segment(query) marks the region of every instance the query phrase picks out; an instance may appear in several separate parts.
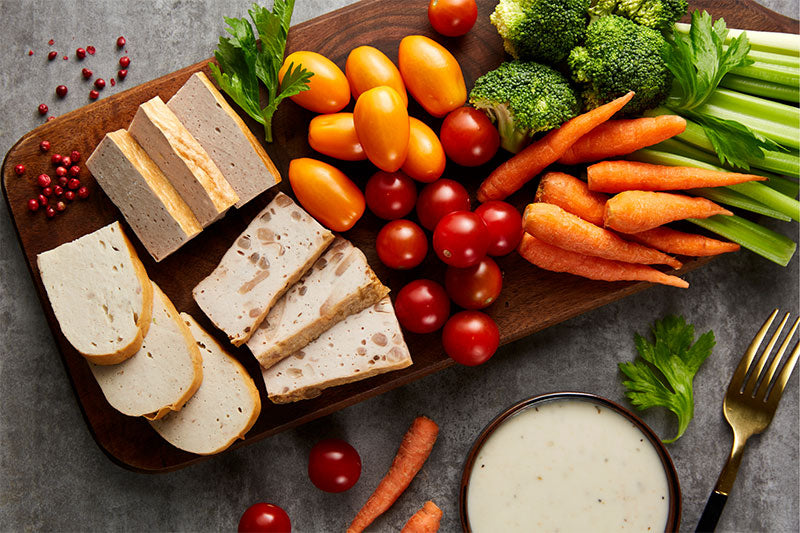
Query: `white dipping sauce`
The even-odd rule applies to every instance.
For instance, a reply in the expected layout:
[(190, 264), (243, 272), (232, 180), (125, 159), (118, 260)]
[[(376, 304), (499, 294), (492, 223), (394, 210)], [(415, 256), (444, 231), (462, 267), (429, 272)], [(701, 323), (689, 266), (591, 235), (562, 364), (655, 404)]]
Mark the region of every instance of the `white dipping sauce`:
[(564, 399), (543, 402), (525, 409), (502, 422), (483, 444), (475, 459), (467, 488), (467, 508), (470, 527), (474, 533), (525, 531), (664, 531), (669, 511), (669, 494), (666, 474), (662, 461), (650, 441), (632, 422), (617, 412), (590, 401)]

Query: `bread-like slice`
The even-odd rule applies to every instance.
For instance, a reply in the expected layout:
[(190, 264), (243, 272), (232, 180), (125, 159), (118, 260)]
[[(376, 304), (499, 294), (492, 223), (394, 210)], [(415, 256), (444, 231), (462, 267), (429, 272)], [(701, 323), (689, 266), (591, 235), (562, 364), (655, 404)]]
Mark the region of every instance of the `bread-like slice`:
[(196, 72), (187, 81), (167, 103), (169, 107), (183, 124), (203, 147), (239, 196), (239, 200), (234, 207), (240, 207), (267, 189), (280, 182), (280, 174), (260, 143), (242, 120), (204, 73)]
[(388, 294), (389, 289), (382, 284), (370, 267), (363, 253), (344, 238), (338, 237), (309, 270), (274, 306), (246, 344), (264, 369), (268, 368), (305, 346), (337, 322), (376, 303)]
[(378, 303), (335, 324), (326, 332), (299, 351), (262, 372), (269, 398), (273, 403), (285, 403), (317, 397), (326, 388), (360, 380), (379, 374), (407, 367), (413, 363), (389, 298), (385, 297)]
[(90, 365), (91, 370), (110, 405), (127, 416), (143, 416), (151, 420), (160, 418), (172, 411), (178, 411), (197, 390), (203, 379), (202, 357), (193, 337), (172, 303), (155, 283), (151, 281), (154, 294), (152, 323), (139, 351), (122, 363), (109, 366)]
[(202, 353), (203, 381), (200, 387), (179, 412), (170, 413), (160, 419), (151, 422), (152, 427), (166, 440), (179, 449), (198, 454), (207, 455), (223, 451), (239, 438), (243, 438), (258, 418), (261, 408), (260, 396), (253, 380), (242, 365), (221, 346), (188, 314), (181, 312), (181, 317), (193, 336)]
[(93, 363), (104, 365), (116, 364), (130, 357), (138, 351), (150, 325), (153, 299), (153, 289), (147, 274), (132, 245), (117, 221), (98, 230), (38, 255), (37, 262), (41, 278), (62, 333), (78, 352)]
[(190, 208), (201, 225), (205, 227), (219, 218), (240, 199), (205, 150), (161, 99), (157, 96), (140, 105), (128, 129), (130, 133), (167, 177)]
[(120, 129), (106, 135), (88, 159), (86, 165), (106, 194), (119, 209), (133, 230), (155, 260), (160, 261), (169, 255), (202, 231), (202, 227), (188, 206), (159, 168), (126, 130)]
[(239, 346), (246, 342), (277, 301), (308, 269), (319, 257), (333, 239), (333, 235), (283, 193), (279, 193), (255, 218), (224, 255), (215, 270), (192, 290), (196, 302), (217, 327), (226, 333), (233, 344)]

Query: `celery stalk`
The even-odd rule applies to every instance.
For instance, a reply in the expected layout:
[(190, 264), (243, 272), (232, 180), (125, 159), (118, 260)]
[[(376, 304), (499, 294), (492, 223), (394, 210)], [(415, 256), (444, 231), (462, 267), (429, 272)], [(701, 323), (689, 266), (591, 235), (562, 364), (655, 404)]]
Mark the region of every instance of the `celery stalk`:
[(761, 97), (780, 100), (797, 104), (800, 100), (800, 91), (796, 85), (794, 86), (783, 85), (734, 74), (726, 74), (720, 82), (719, 86), (744, 93)]
[[(793, 153), (764, 150), (764, 158), (749, 161), (750, 165), (784, 175), (795, 176), (800, 175), (800, 157)], [(713, 154), (715, 152), (702, 127), (694, 121), (686, 119), (686, 128), (684, 132), (676, 137), (685, 142), (700, 148)], [(649, 111), (644, 114), (651, 116), (670, 114), (676, 114), (663, 106)], [(719, 164), (718, 158), (715, 164)]]
[(793, 67), (765, 62), (756, 61), (750, 65), (734, 68), (729, 71), (730, 73), (784, 85), (796, 86), (800, 80), (800, 72), (797, 67)]
[[(800, 55), (800, 37), (796, 34), (763, 31), (747, 30), (728, 28), (728, 33), (725, 40), (726, 44), (738, 36), (744, 31), (751, 45), (751, 49), (794, 56)], [(675, 26), (681, 33), (689, 34), (690, 24), (682, 23), (676, 23)]]
[[(760, 51), (760, 50), (752, 50), (747, 54), (747, 58), (760, 62), (787, 66), (789, 67), (800, 68), (800, 56), (796, 55), (788, 55), (784, 54)], [(723, 48), (727, 49), (727, 45)]]
[(762, 203), (752, 199), (734, 190), (724, 187), (710, 187), (686, 190), (689, 194), (702, 197), (717, 203), (739, 208), (786, 222), (792, 221), (790, 217), (767, 207)]
[(769, 229), (737, 216), (716, 215), (706, 219), (687, 219), (692, 223), (724, 237), (761, 256), (783, 266), (787, 266), (795, 252), (797, 245), (790, 239)]

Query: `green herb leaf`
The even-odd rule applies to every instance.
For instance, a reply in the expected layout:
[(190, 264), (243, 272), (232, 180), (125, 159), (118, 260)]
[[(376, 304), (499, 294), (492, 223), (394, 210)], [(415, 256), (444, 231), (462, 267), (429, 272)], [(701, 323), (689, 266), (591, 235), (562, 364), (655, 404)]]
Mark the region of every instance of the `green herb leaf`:
[(722, 163), (726, 163), (740, 168), (749, 170), (751, 161), (765, 158), (763, 150), (786, 151), (784, 147), (760, 135), (738, 122), (711, 116), (706, 114), (688, 113), (688, 117), (693, 119), (701, 125), (713, 148)]
[(630, 379), (622, 382), (627, 389), (626, 395), (640, 411), (655, 406), (666, 407), (678, 416), (678, 431), (676, 437), (663, 441), (667, 443), (673, 442), (682, 436), (693, 416), (693, 379), (702, 363), (710, 354), (715, 344), (714, 333), (710, 331), (700, 336), (694, 344), (694, 327), (686, 322), (683, 317), (668, 316), (653, 325), (652, 331), (655, 342), (652, 343), (642, 336), (635, 334), (635, 344), (641, 358), (631, 362), (619, 364), (619, 369)]
[(662, 53), (666, 66), (673, 74), (680, 90), (670, 95), (666, 104), (675, 111), (690, 111), (703, 104), (725, 75), (733, 68), (751, 65), (753, 61), (746, 57), (751, 49), (745, 33), (731, 41), (727, 49), (723, 46), (728, 32), (724, 19), (719, 19), (712, 24), (712, 17), (705, 11), (695, 10), (692, 14), (692, 22), (688, 36), (683, 34), (674, 28), (669, 44)]
[[(271, 121), (279, 103), (285, 98), (308, 89), (308, 82), (313, 74), (300, 66), (288, 69), (283, 84), (279, 84), (278, 75), (283, 59), (295, 0), (275, 0), (271, 13), (267, 8), (254, 4), (248, 12), (255, 26), (261, 46), (257, 43), (253, 28), (247, 19), (225, 18), (230, 36), (220, 38), (215, 57), (219, 65), (208, 64), (219, 86), (249, 115), (264, 126), (267, 143), (272, 141)], [(265, 85), (267, 92), (266, 107), (261, 107), (259, 87), (259, 80)]]

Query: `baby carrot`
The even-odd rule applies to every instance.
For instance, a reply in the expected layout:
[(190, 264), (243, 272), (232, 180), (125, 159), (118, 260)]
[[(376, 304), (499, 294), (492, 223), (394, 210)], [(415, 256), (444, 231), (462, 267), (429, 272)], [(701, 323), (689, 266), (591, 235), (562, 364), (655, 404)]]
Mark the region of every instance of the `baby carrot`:
[(704, 198), (686, 196), (677, 194), (645, 191), (626, 191), (616, 195), (607, 201), (604, 216), (604, 223), (606, 227), (624, 233), (639, 233), (673, 221), (689, 218), (707, 218), (716, 214), (733, 215), (730, 211)]
[(388, 472), (368, 500), (359, 511), (347, 530), (348, 533), (360, 533), (391, 506), (408, 486), (419, 471), (430, 454), (437, 437), (439, 429), (436, 423), (425, 417), (417, 417), (405, 435), (397, 453)]
[(401, 531), (401, 533), (436, 533), (439, 528), (442, 515), (442, 511), (436, 504), (431, 501), (427, 501), (422, 508), (418, 511), (410, 518)]
[(678, 190), (731, 185), (752, 181), (762, 181), (768, 179), (762, 176), (688, 167), (679, 167), (651, 164), (633, 161), (604, 161), (590, 166), (587, 168), (589, 190), (595, 191), (613, 193), (631, 190), (656, 191)]
[(570, 175), (559, 172), (548, 172), (541, 179), (535, 198), (535, 202), (543, 202), (559, 206), (566, 211), (598, 226), (603, 226), (603, 218), (605, 206), (608, 196), (603, 194), (590, 191), (585, 182)]
[(692, 256), (709, 256), (738, 251), (741, 247), (735, 243), (717, 240), (702, 235), (685, 233), (666, 227), (658, 227), (643, 232), (627, 235), (626, 237), (656, 249), (669, 253)]
[(651, 267), (644, 265), (627, 263), (600, 258), (588, 256), (556, 247), (539, 240), (529, 234), (525, 233), (519, 246), (518, 251), (523, 258), (542, 269), (558, 272), (564, 272), (596, 280), (612, 281), (635, 280), (657, 283), (683, 288), (688, 288), (688, 283), (680, 278), (665, 274)]
[(610, 120), (598, 126), (580, 138), (559, 158), (558, 162), (567, 165), (573, 165), (586, 162), (598, 161), (612, 157), (630, 154), (638, 150), (661, 142), (684, 132), (686, 125), (685, 119), (676, 115), (660, 115), (660, 116), (618, 120)]
[(523, 216), (523, 227), (526, 232), (542, 241), (562, 249), (590, 256), (631, 263), (650, 264), (666, 264), (676, 269), (681, 267), (681, 263), (672, 257), (654, 249), (624, 240), (614, 233), (593, 224), (552, 204), (542, 203), (532, 203), (525, 208)]
[(484, 180), (477, 193), (478, 201), (483, 202), (490, 200), (502, 200), (517, 190), (551, 164), (555, 162), (581, 137), (607, 120), (623, 107), (634, 96), (632, 91), (624, 96), (571, 119), (557, 129), (553, 130), (503, 163)]

